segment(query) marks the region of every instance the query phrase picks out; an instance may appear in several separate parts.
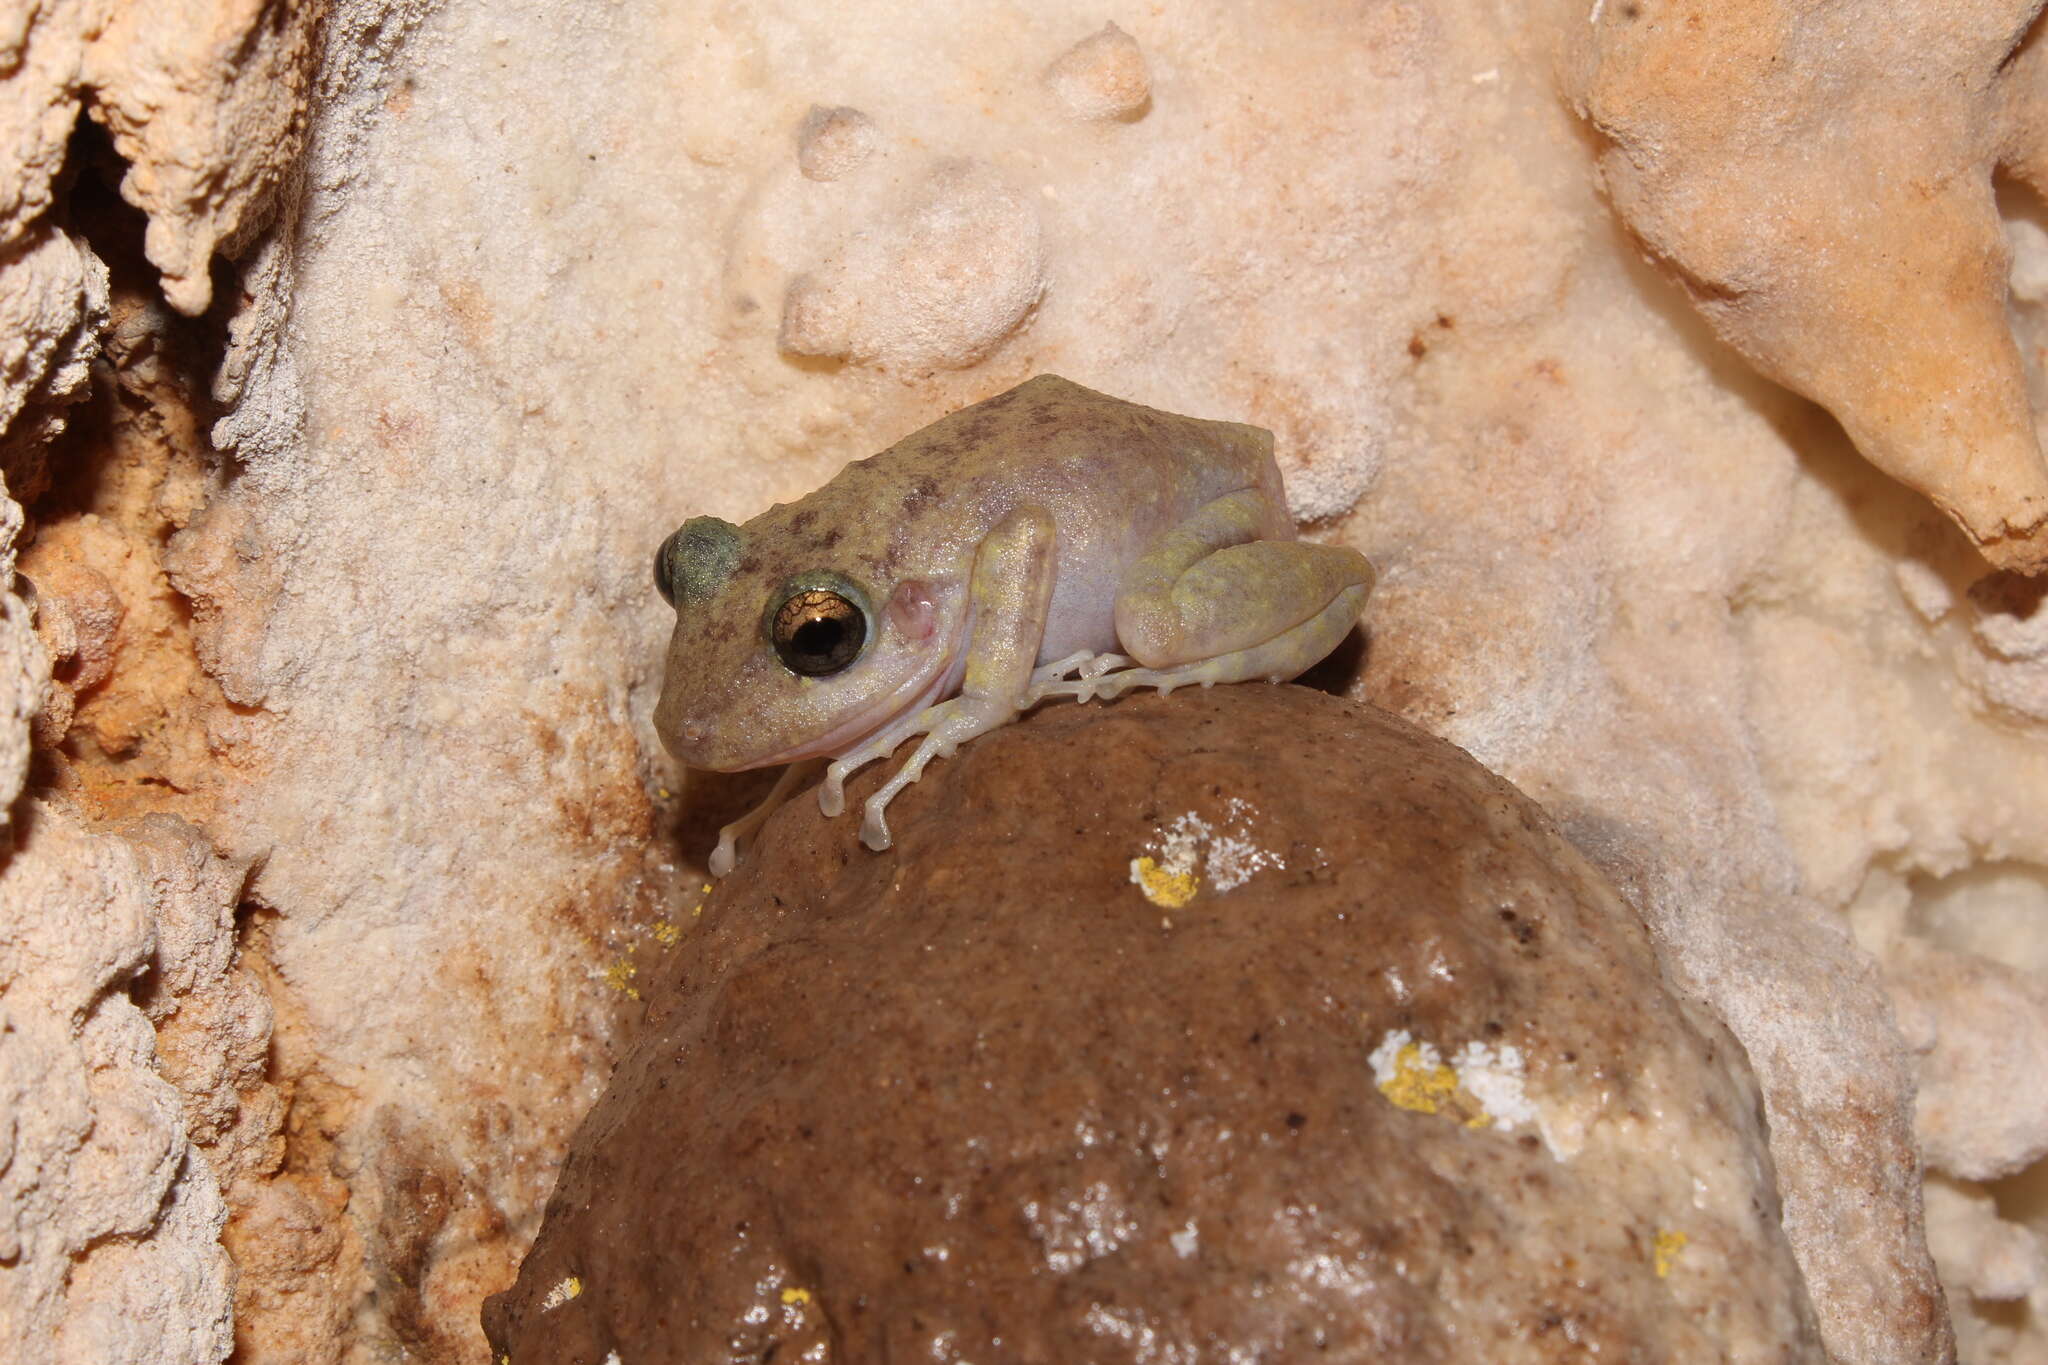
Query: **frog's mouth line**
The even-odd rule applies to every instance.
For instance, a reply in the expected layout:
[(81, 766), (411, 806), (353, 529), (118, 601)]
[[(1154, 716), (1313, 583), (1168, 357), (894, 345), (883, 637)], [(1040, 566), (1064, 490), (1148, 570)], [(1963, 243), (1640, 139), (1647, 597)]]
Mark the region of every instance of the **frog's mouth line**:
[(753, 760), (746, 766), (756, 768), (785, 764), (817, 757), (837, 757), (904, 716), (929, 707), (956, 692), (964, 676), (967, 652), (961, 645), (971, 626), (971, 610), (952, 632), (936, 673), (928, 679), (914, 675), (876, 706), (867, 709), (819, 737), (777, 753)]

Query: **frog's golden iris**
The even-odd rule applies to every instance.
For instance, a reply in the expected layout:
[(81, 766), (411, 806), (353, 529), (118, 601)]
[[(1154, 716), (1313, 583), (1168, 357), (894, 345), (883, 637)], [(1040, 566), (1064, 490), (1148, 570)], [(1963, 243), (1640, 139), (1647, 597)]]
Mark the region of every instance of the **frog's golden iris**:
[(785, 666), (802, 676), (825, 676), (844, 669), (857, 658), (868, 635), (865, 614), (853, 601), (830, 589), (813, 587), (799, 590), (782, 602), (770, 624), (770, 639)]

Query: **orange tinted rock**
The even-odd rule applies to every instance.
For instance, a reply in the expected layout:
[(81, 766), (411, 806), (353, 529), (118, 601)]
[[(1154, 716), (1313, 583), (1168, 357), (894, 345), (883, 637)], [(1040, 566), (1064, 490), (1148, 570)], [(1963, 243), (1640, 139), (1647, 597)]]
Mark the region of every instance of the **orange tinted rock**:
[(1458, 750), (1376, 710), (1297, 687), (1243, 686), (1100, 706), (1050, 706), (941, 762), (892, 806), (897, 849), (874, 855), (804, 798), (779, 813), (654, 979), (644, 1027), (579, 1136), (518, 1284), (486, 1309), (486, 1329), (512, 1361), (798, 1359), (822, 1344), (834, 1359), (1146, 1360), (1204, 1358), (1531, 1362), (1571, 1359), (1821, 1361), (1811, 1309), (1782, 1234), (1755, 1086), (1730, 1036), (1668, 990), (1640, 922), (1535, 806)]

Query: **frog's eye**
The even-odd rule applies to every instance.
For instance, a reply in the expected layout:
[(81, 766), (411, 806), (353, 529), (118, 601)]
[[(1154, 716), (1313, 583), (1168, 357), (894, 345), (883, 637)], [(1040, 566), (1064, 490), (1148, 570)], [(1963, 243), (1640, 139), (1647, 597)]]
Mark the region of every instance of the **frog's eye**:
[(653, 569), (655, 585), (663, 599), (673, 608), (676, 601), (676, 590), (671, 571), (671, 554), (683, 532), (679, 530), (662, 541), (655, 553)]
[(814, 587), (799, 590), (786, 599), (775, 612), (770, 624), (770, 638), (782, 662), (793, 672), (805, 676), (823, 676), (843, 670), (859, 656), (868, 634), (866, 615), (853, 600), (827, 588)]
[(685, 600), (708, 601), (732, 575), (742, 556), (744, 530), (712, 516), (691, 518), (660, 544), (655, 553), (654, 578), (658, 591), (672, 607)]

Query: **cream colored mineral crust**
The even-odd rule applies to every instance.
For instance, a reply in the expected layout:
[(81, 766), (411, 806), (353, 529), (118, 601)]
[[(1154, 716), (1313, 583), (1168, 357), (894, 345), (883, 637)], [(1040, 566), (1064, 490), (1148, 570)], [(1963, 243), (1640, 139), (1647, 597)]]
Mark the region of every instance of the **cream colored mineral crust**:
[[(680, 947), (714, 824), (745, 794), (673, 771), (649, 729), (666, 611), (647, 581), (651, 547), (691, 514), (743, 520), (925, 422), (1047, 370), (1161, 409), (1272, 428), (1297, 518), (1372, 557), (1383, 576), (1350, 689), (1457, 743), (1544, 803), (1651, 924), (1665, 968), (1725, 1021), (1757, 1072), (1792, 1246), (1828, 1350), (1842, 1365), (1920, 1365), (1945, 1358), (1952, 1313), (1968, 1365), (2028, 1365), (2048, 1356), (2044, 1118), (2016, 1078), (2046, 1074), (2048, 666), (2038, 579), (2048, 492), (2036, 436), (2048, 335), (2038, 4), (1644, 0), (1167, 6), (686, 3), (510, 8), (470, 0), (150, 5), (57, 0), (0, 18), (0, 475), (0, 786), (14, 850), (0, 877), (0, 1064), (13, 1136), (0, 1177), (0, 1355), (26, 1360), (220, 1360), (232, 1309), (247, 1361), (481, 1360), (478, 1304), (511, 1281), (571, 1132), (632, 1025), (645, 962)], [(196, 372), (181, 421), (211, 421), (220, 459), (176, 517), (82, 504), (182, 437), (134, 383), (151, 363)], [(132, 208), (149, 309), (109, 281), (114, 244), (77, 214), (78, 177), (109, 175)], [(147, 792), (195, 839), (159, 884), (151, 841), (93, 805), (102, 777)], [(154, 994), (174, 882), (213, 907), (178, 1010)], [(111, 587), (116, 625), (81, 571), (37, 611), (13, 570), (41, 537)], [(152, 352), (173, 314), (205, 316), (204, 355)], [(1934, 1176), (1932, 1259), (1920, 1211), (1923, 1155)], [(133, 703), (124, 728), (88, 722), (115, 695)]]

